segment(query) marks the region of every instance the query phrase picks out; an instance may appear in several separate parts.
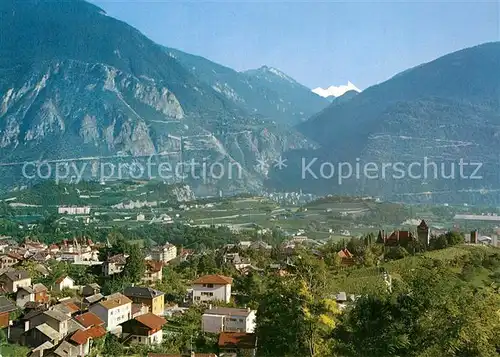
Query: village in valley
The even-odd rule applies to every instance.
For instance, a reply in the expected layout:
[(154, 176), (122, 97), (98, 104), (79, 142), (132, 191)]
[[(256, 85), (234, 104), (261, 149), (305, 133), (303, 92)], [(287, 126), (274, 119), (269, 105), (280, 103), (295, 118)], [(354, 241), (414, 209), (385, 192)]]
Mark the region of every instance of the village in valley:
[[(149, 183), (132, 182), (127, 183), (64, 185), (44, 184), (8, 194), (0, 203), (3, 215), (0, 219), (0, 334), (1, 356), (60, 357), (138, 356), (159, 357), (272, 357), (289, 347), (289, 356), (302, 357), (308, 343), (315, 343), (310, 356), (331, 356), (337, 345), (321, 353), (321, 345), (329, 344), (366, 299), (399, 292), (392, 289), (411, 279), (414, 269), (446, 265), (473, 286), (496, 286), (500, 281), (497, 236), (500, 230), (493, 214), (484, 215), (476, 208), (474, 216), (460, 217), (471, 207), (413, 206), (383, 202), (374, 198), (330, 196), (314, 198), (301, 192), (280, 195), (217, 197), (196, 199), (187, 186), (170, 187)], [(310, 322), (314, 327), (312, 336), (301, 328)], [(299, 334), (301, 346), (293, 346)], [(285, 339), (280, 332), (291, 331)], [(294, 326), (294, 320), (304, 321)]]
[[(0, 238), (0, 325), (11, 348), (33, 357), (135, 356), (164, 357), (216, 357), (256, 356), (260, 342), (257, 331), (259, 313), (264, 313), (259, 305), (265, 280), (288, 279), (297, 276), (304, 278), (310, 268), (334, 272), (328, 281), (323, 281), (324, 297), (336, 305), (335, 314), (340, 314), (361, 296), (370, 292), (370, 284), (376, 289), (391, 289), (395, 262), (431, 251), (460, 246), (465, 253), (474, 246), (488, 248), (497, 242), (481, 242), (476, 230), (466, 236), (457, 232), (434, 232), (423, 219), (414, 229), (387, 232), (383, 229), (360, 237), (320, 241), (308, 238), (302, 230), (276, 244), (269, 244), (262, 234), (251, 240), (240, 240), (208, 248), (191, 249), (169, 243), (141, 246), (127, 240), (120, 233), (110, 232), (105, 241), (95, 242), (89, 237), (75, 235), (74, 239), (46, 244), (32, 235), (18, 242), (10, 237)], [(311, 291), (318, 282), (311, 282)]]

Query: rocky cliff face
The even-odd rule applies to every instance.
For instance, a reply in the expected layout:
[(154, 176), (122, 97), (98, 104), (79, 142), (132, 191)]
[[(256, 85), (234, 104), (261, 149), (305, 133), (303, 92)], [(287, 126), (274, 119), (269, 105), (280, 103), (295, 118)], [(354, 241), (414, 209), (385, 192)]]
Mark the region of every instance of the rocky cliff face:
[[(0, 137), (0, 148), (6, 150), (17, 148), (20, 144), (25, 147), (34, 147), (46, 143), (49, 151), (51, 142), (71, 136), (80, 141), (84, 148), (91, 148), (98, 152), (107, 151), (120, 151), (136, 155), (146, 155), (155, 153), (155, 147), (146, 123), (152, 114), (165, 120), (183, 120), (184, 112), (176, 96), (165, 87), (157, 84), (152, 80), (140, 79), (103, 64), (92, 64), (69, 60), (64, 61), (41, 64), (38, 70), (27, 74), (20, 78), (19, 84), (6, 89), (2, 97)], [(49, 155), (51, 159), (68, 157), (69, 152), (57, 152), (57, 156)]]
[[(207, 179), (197, 185), (213, 189), (259, 189), (266, 175), (256, 167), (258, 159), (274, 158), (289, 148), (313, 146), (310, 142), (289, 126), (274, 124), (272, 104), (263, 102), (263, 97), (249, 87), (239, 94), (233, 93), (222, 77), (218, 86), (185, 66), (182, 62), (129, 26), (106, 15), (101, 9), (80, 0), (57, 2), (45, 0), (5, 0), (0, 5), (0, 110), (0, 157), (3, 179), (1, 183), (23, 185), (31, 181), (21, 174), (23, 162), (46, 161), (53, 165), (56, 159), (69, 163), (89, 161), (93, 169), (84, 172), (83, 178), (102, 179), (102, 164), (122, 164), (125, 168), (144, 163), (152, 155), (155, 162), (166, 161), (171, 165), (192, 160), (239, 164), (243, 173), (240, 179)], [(242, 103), (250, 102), (251, 97), (252, 109)]]

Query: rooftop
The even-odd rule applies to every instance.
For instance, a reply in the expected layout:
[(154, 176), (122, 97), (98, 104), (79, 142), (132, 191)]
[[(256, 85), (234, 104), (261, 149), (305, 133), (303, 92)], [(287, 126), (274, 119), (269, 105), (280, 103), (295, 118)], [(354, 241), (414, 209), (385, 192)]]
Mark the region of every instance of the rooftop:
[(146, 262), (148, 270), (152, 272), (157, 272), (161, 271), (163, 267), (163, 263), (159, 261), (149, 260)]
[(151, 313), (146, 313), (148, 314), (141, 315), (135, 318), (135, 320), (152, 330), (157, 330), (161, 329), (163, 325), (167, 322), (164, 318)]
[(87, 330), (86, 330), (90, 337), (94, 338), (98, 338), (103, 336), (106, 335), (106, 331), (104, 327), (102, 326), (96, 326), (92, 327)]
[(34, 292), (33, 288), (29, 286), (25, 286), (17, 288), (20, 290), (24, 290), (30, 294), (33, 294)]
[(73, 308), (70, 307), (63, 303), (60, 303), (51, 307), (55, 311), (57, 311), (67, 315), (74, 313)]
[(123, 254), (118, 254), (113, 256), (112, 256), (107, 259), (108, 264), (109, 263), (122, 264), (126, 264), (127, 256)]
[(70, 278), (68, 279), (74, 280), (72, 279), (66, 275), (64, 275), (60, 277), (56, 280), (56, 284), (59, 284), (63, 282), (65, 278)]
[(156, 298), (156, 297), (164, 295), (164, 293), (158, 290), (153, 289), (148, 287), (127, 287), (124, 291), (124, 295), (128, 297), (145, 298)]
[(132, 302), (129, 298), (124, 295), (120, 293), (114, 293), (116, 294), (109, 295), (106, 300), (98, 303), (107, 309), (111, 309), (131, 303), (129, 304), (133, 303)]
[(69, 343), (70, 342), (64, 341), (52, 352), (56, 355), (60, 357), (70, 357), (74, 348), (74, 346)]
[(222, 332), (219, 336), (219, 340), (218, 342), (219, 348), (225, 348), (252, 349), (256, 347), (256, 334), (246, 333)]
[(98, 293), (93, 295), (85, 297), (84, 301), (85, 300), (89, 303), (91, 304), (99, 301), (103, 299), (105, 297), (100, 293)]
[(74, 318), (85, 327), (87, 328), (93, 326), (99, 326), (104, 324), (104, 320), (103, 322), (98, 316), (91, 312), (87, 312), (83, 314)]
[(46, 336), (50, 338), (52, 340), (58, 340), (60, 337), (59, 332), (54, 329), (47, 324), (45, 323), (42, 324), (35, 327), (35, 329), (36, 329)]
[(193, 284), (210, 284), (223, 285), (232, 284), (233, 280), (231, 277), (229, 277), (221, 275), (205, 275), (193, 281)]
[(44, 312), (45, 315), (49, 316), (54, 319), (61, 322), (66, 321), (71, 319), (71, 317), (67, 315), (60, 311), (56, 310), (49, 310)]
[(88, 284), (84, 287), (89, 287), (95, 289), (100, 289), (101, 287), (96, 283), (90, 283), (92, 284)]
[(34, 293), (38, 293), (46, 291), (48, 291), (48, 288), (44, 285), (40, 283), (33, 285), (33, 289)]
[(70, 338), (70, 340), (78, 345), (82, 345), (86, 343), (90, 337), (87, 331), (81, 330), (77, 330)]
[(16, 305), (12, 301), (5, 297), (1, 296), (0, 297), (0, 313), (15, 311), (17, 309)]
[(3, 274), (4, 275), (8, 277), (11, 281), (17, 281), (21, 280), (28, 279), (30, 278), (29, 273), (23, 270), (15, 270), (11, 271), (8, 271)]
[(208, 309), (203, 313), (206, 314), (214, 315), (237, 316), (248, 316), (251, 312), (253, 310), (247, 309), (235, 308), (219, 307), (216, 307)]

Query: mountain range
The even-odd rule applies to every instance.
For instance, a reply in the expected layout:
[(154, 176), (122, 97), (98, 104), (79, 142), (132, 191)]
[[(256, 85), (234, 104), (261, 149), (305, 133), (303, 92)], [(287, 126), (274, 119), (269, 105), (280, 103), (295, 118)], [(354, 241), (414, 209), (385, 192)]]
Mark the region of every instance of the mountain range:
[(4, 165), (35, 160), (65, 160), (84, 157), (93, 159), (91, 177), (99, 177), (99, 168), (104, 160), (135, 161), (139, 157), (155, 155), (171, 162), (187, 161), (191, 159), (240, 164), (243, 169), (242, 180), (198, 182), (199, 189), (217, 192), (221, 188), (232, 190), (259, 189), (264, 173), (258, 166), (258, 160), (271, 160), (288, 149), (314, 147), (313, 143), (292, 127), (328, 105), (328, 101), (274, 68), (266, 67), (241, 73), (202, 58), (158, 45), (127, 24), (108, 16), (101, 8), (81, 0), (55, 1), (47, 0), (3, 0), (0, 4), (0, 152), (5, 186), (30, 184), (20, 173), (21, 165)]
[[(374, 196), (403, 201), (430, 202), (460, 202), (498, 204), (500, 196), (500, 161), (498, 153), (500, 146), (500, 79), (495, 75), (500, 69), (500, 42), (493, 42), (458, 51), (405, 71), (378, 85), (371, 87), (341, 103), (334, 103), (298, 126), (299, 131), (320, 145), (320, 149), (290, 152), (287, 156), (289, 167), (281, 172), (274, 172), (275, 187), (297, 187), (322, 193), (338, 192)], [(333, 179), (321, 178), (316, 179), (309, 175), (303, 180), (301, 160), (305, 157), (307, 165), (315, 157), (316, 176), (321, 164), (347, 162), (354, 168), (360, 162), (361, 171), (366, 163), (378, 165), (378, 179), (373, 179), (362, 172), (359, 178), (352, 177), (339, 185), (336, 173)], [(405, 167), (406, 177), (389, 173), (382, 178), (381, 165), (396, 163)], [(461, 160), (467, 165), (459, 175), (459, 166)], [(411, 179), (409, 168), (412, 163), (414, 168)], [(452, 166), (455, 167), (454, 178), (447, 178), (452, 176)], [(473, 175), (476, 166), (479, 170)], [(427, 175), (423, 170), (427, 166)]]
[[(500, 159), (497, 152), (500, 147), (500, 81), (496, 75), (500, 67), (500, 42), (489, 43), (455, 52), (403, 72), (384, 82), (361, 91), (349, 82), (344, 86), (312, 91), (278, 69), (267, 66), (252, 70), (239, 72), (206, 59), (155, 43), (134, 28), (109, 16), (100, 8), (82, 0), (1, 0), (0, 5), (0, 172), (2, 189), (29, 185), (37, 181), (22, 173), (25, 162), (47, 163), (89, 161), (91, 165), (84, 178), (102, 179), (102, 163), (123, 164), (129, 171), (105, 175), (112, 179), (129, 178), (131, 167), (148, 161), (176, 163), (189, 161), (236, 164), (242, 168), (242, 176), (236, 179), (225, 176), (221, 178), (186, 179), (198, 195), (231, 192), (273, 190), (300, 190), (322, 194), (338, 193), (374, 196), (397, 201), (434, 202), (500, 203)], [(453, 162), (481, 163), (480, 179), (410, 178), (395, 178), (391, 174), (373, 179), (364, 174), (338, 182), (338, 172), (318, 178), (303, 174), (303, 163), (315, 160), (311, 169), (316, 173), (330, 169), (340, 162), (379, 165), (400, 163), (405, 167), (425, 159), (446, 166), (447, 175)], [(279, 157), (286, 159), (277, 168), (273, 164)], [(178, 182), (179, 176), (163, 180)]]

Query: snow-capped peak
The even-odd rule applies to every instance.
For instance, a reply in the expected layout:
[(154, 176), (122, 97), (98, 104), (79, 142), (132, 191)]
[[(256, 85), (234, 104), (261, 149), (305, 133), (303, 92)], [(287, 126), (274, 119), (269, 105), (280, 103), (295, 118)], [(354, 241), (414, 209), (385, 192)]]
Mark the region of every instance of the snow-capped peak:
[(329, 88), (324, 89), (320, 87), (313, 89), (312, 91), (317, 94), (325, 98), (330, 97), (332, 96), (337, 97), (341, 96), (347, 92), (353, 90), (359, 93), (361, 90), (357, 88), (354, 84), (349, 81), (348, 81), (347, 85), (334, 86), (330, 86)]

